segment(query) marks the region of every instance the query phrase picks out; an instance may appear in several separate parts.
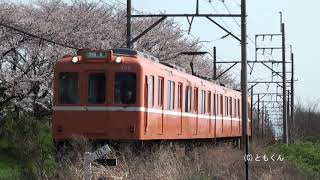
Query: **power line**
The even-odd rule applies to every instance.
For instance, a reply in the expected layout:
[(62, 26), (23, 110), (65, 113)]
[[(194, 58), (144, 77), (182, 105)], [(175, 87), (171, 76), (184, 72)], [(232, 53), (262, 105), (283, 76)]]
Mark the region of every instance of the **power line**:
[[(126, 9), (127, 5), (127, 4), (122, 2), (119, 0), (112, 0), (115, 1), (120, 4), (124, 6)], [(132, 7), (130, 8), (135, 11), (135, 12), (140, 14), (144, 14), (144, 12), (138, 10)]]
[[(225, 2), (223, 0), (223, 4), (229, 13), (230, 15), (231, 13), (231, 12)], [(238, 23), (234, 17), (232, 17), (234, 21), (238, 26), (240, 29), (241, 27), (239, 23)]]
[(9, 25), (5, 24), (0, 22), (0, 26), (3, 26), (4, 27), (15, 31), (26, 35), (34, 38), (54, 44), (65, 47), (73, 49), (80, 49), (74, 46), (69, 45), (58, 42), (45, 38), (41, 37), (31, 33), (25, 31)]
[[(226, 23), (222, 17), (220, 17), (221, 20), (224, 24), (229, 30), (231, 33), (236, 34), (232, 31), (234, 30)], [(217, 13), (219, 13), (217, 9), (214, 7), (212, 3), (214, 1), (209, 2), (211, 1), (209, 1), (204, 0), (204, 1), (208, 2), (213, 10)]]

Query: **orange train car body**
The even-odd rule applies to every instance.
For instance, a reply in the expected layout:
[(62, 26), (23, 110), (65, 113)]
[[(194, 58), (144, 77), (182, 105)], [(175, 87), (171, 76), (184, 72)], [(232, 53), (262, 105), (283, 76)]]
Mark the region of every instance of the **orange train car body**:
[[(115, 50), (99, 51), (81, 50), (75, 57), (65, 56), (57, 62), (54, 73), (53, 128), (53, 133), (55, 141), (63, 141), (79, 135), (92, 139), (105, 140), (163, 140), (186, 139), (203, 139), (231, 137), (241, 137), (241, 93), (198, 77), (186, 73), (180, 68), (171, 67), (159, 63), (156, 58), (130, 49), (113, 49)], [(251, 134), (251, 118), (248, 119), (249, 135)]]

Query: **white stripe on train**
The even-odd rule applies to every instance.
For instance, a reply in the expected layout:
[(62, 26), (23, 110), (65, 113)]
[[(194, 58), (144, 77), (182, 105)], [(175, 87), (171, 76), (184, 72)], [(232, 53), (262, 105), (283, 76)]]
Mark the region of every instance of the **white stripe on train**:
[[(191, 117), (195, 118), (196, 117), (204, 119), (213, 119), (222, 120), (220, 119), (227, 120), (240, 121), (240, 119), (238, 118), (234, 118), (217, 116), (213, 116), (198, 114), (182, 112), (171, 111), (167, 110), (161, 110), (152, 108), (138, 107), (110, 107), (90, 106), (53, 106), (53, 110), (56, 111), (122, 111), (145, 112), (161, 114), (178, 116)], [(251, 121), (250, 118), (249, 121)]]

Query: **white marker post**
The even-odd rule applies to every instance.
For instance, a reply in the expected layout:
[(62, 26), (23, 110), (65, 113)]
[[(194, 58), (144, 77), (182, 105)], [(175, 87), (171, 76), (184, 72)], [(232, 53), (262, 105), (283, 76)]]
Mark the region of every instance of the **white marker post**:
[(87, 172), (86, 175), (86, 180), (91, 180), (92, 178), (92, 171), (91, 164), (93, 161), (101, 158), (107, 154), (111, 152), (111, 150), (107, 143), (106, 145), (93, 152), (94, 153), (86, 152), (84, 155), (84, 160), (85, 166), (87, 166), (89, 167)]

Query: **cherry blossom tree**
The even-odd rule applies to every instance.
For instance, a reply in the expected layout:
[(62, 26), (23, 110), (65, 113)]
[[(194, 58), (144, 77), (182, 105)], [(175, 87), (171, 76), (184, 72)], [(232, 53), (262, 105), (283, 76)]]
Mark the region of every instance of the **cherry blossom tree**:
[[(5, 113), (5, 111), (26, 111), (31, 112), (38, 116), (50, 114), (52, 103), (52, 84), (54, 63), (65, 54), (74, 54), (76, 50), (37, 38), (22, 32), (27, 32), (52, 41), (74, 47), (79, 49), (83, 48), (98, 49), (109, 49), (124, 46), (126, 39), (126, 12), (124, 7), (120, 7), (119, 4), (108, 4), (102, 1), (94, 2), (87, 0), (74, 0), (70, 1), (56, 0), (49, 0), (41, 1), (39, 0), (31, 3), (20, 3), (0, 1), (0, 100), (0, 112)], [(175, 64), (186, 68), (189, 73), (191, 71), (189, 65), (192, 57), (178, 55), (183, 51), (199, 51), (201, 47), (198, 39), (194, 39), (186, 38), (185, 32), (178, 23), (171, 19), (167, 19), (136, 42), (135, 46), (137, 50), (145, 52), (159, 58), (160, 61)], [(203, 76), (212, 77), (212, 64), (210, 58), (195, 57), (195, 69), (202, 69), (197, 73)], [(141, 32), (158, 19), (153, 18), (133, 19), (132, 26), (132, 36), (134, 37), (141, 33)], [(223, 82), (234, 82), (230, 75), (223, 76)], [(4, 26), (3, 25), (17, 28), (22, 31), (17, 31)]]

